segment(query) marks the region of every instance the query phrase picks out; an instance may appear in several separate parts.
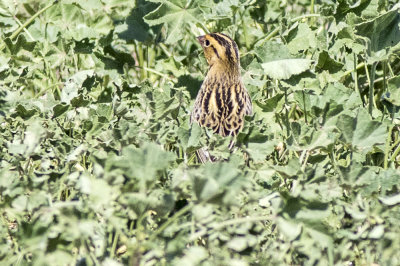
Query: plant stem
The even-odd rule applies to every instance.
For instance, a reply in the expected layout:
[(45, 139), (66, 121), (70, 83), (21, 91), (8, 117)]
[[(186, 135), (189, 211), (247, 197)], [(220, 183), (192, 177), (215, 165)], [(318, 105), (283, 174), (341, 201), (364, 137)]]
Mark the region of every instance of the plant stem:
[(243, 33), (245, 41), (246, 47), (248, 49), (250, 48), (251, 44), (250, 45), (250, 40), (248, 34), (247, 26), (245, 22), (244, 21), (244, 16), (246, 11), (245, 10), (242, 14), (241, 12), (241, 19), (243, 27)]
[(343, 73), (342, 77), (341, 75), (341, 80), (342, 80), (347, 76), (353, 72), (353, 71), (358, 70), (366, 66), (366, 64), (365, 63), (361, 63), (359, 64), (354, 68), (356, 69), (349, 70)]
[[(27, 31), (26, 27), (23, 28), (24, 31), (28, 36), (31, 40), (31, 41), (35, 41), (35, 40), (28, 30)], [(23, 27), (23, 25), (19, 19), (15, 16), (13, 17), (14, 19), (20, 27)]]
[(394, 162), (396, 158), (400, 151), (400, 145), (398, 145), (396, 149), (393, 153), (391, 157), (390, 161)]
[(388, 165), (388, 161), (390, 149), (391, 145), (390, 146), (392, 131), (393, 127), (391, 124), (389, 127), (388, 134), (385, 146), (384, 161), (384, 169), (387, 169)]
[(145, 64), (144, 59), (144, 53), (142, 45), (140, 43), (136, 42), (137, 53), (138, 59), (139, 62), (138, 62), (141, 69), (140, 73), (140, 80), (144, 80), (146, 76)]
[(311, 0), (310, 9), (310, 13), (313, 14), (314, 14), (314, 0)]
[(203, 29), (205, 33), (206, 34), (210, 33), (208, 29), (206, 29), (208, 28), (204, 26), (203, 23), (199, 22), (197, 22), (196, 25), (197, 26)]
[(294, 18), (289, 21), (294, 22), (304, 19), (305, 18), (307, 18), (320, 17), (320, 14), (307, 14), (297, 17)]
[(333, 166), (334, 169), (339, 176), (342, 182), (343, 182), (344, 178), (343, 175), (336, 162), (334, 150), (332, 148), (332, 150), (329, 154), (330, 159), (331, 157), (331, 162)]
[(307, 119), (307, 114), (306, 103), (305, 96), (304, 87), (302, 91), (303, 101), (304, 109), (305, 123), (308, 124)]
[(147, 67), (143, 67), (143, 69), (149, 72), (151, 72), (160, 76), (166, 79), (171, 80), (172, 80), (172, 79), (168, 77), (169, 76), (153, 69)]
[(168, 49), (164, 43), (159, 43), (158, 46), (159, 44), (159, 48), (160, 46), (162, 50), (167, 56), (167, 57), (171, 57), (172, 56), (170, 52), (169, 53)]
[(372, 117), (372, 113), (374, 105), (375, 105), (374, 100), (374, 85), (375, 73), (377, 62), (374, 62), (371, 67), (371, 75), (369, 81), (370, 86), (369, 89), (369, 112)]
[(114, 238), (113, 240), (111, 249), (110, 254), (110, 258), (113, 258), (115, 255), (116, 248), (119, 236), (119, 231), (116, 231), (115, 236), (114, 234)]
[[(48, 9), (59, 2), (57, 0), (52, 3), (46, 6), (40, 10), (36, 13), (29, 19), (16, 30), (9, 38), (12, 40), (14, 40), (20, 33), (22, 31), (29, 25), (40, 15), (46, 11)], [(0, 51), (1, 51), (5, 48), (5, 44), (4, 41), (1, 45), (0, 43)]]
[(360, 97), (360, 101), (362, 105), (363, 103), (362, 95), (361, 93), (358, 82), (357, 64), (357, 57), (355, 53), (353, 53), (354, 65), (354, 75), (353, 77), (355, 85), (355, 88), (358, 92)]
[[(253, 48), (257, 46), (261, 46), (267, 41), (276, 36), (280, 29), (280, 27), (276, 27), (274, 30), (255, 41), (253, 46), (251, 47)], [(289, 21), (294, 22), (307, 18), (318, 17), (320, 17), (320, 14), (306, 14), (292, 19)]]
[(286, 125), (287, 137), (291, 136), (290, 135), (290, 127), (289, 118), (289, 114), (288, 105), (289, 107), (288, 100), (287, 89), (285, 86), (285, 98), (284, 96), (285, 100), (285, 119)]
[(184, 207), (177, 212), (159, 227), (154, 233), (150, 235), (148, 240), (151, 241), (157, 236), (161, 233), (171, 224), (176, 221), (179, 217), (183, 215), (191, 209), (194, 205), (191, 203), (190, 203)]

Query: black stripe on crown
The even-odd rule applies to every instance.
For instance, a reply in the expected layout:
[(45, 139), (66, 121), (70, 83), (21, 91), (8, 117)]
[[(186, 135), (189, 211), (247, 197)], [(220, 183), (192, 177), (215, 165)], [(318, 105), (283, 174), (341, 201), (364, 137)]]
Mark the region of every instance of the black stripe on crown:
[(236, 61), (238, 61), (239, 57), (238, 52), (238, 48), (235, 42), (228, 36), (224, 34), (220, 33), (211, 33), (210, 36), (216, 40), (219, 44), (225, 48), (227, 57), (230, 62), (235, 62), (234, 58), (232, 56), (232, 47), (233, 49), (236, 57)]

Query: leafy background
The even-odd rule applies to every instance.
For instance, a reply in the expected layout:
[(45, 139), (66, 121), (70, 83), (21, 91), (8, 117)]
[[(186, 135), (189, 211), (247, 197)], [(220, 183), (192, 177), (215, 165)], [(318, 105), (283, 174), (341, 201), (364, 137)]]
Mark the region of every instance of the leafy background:
[[(0, 0), (0, 186), (1, 224), (0, 259), (4, 264), (65, 265), (171, 265), (283, 265), (400, 265), (400, 189), (399, 184), (400, 170), (400, 58), (400, 7), (396, 0), (285, 1), (137, 0), (44, 1), (32, 0)], [(243, 80), (252, 97), (254, 112), (237, 138), (237, 148), (231, 154), (227, 147), (230, 141), (189, 123), (189, 115), (197, 92), (207, 70), (206, 62), (195, 37), (205, 32), (223, 32), (233, 37), (240, 47)], [(206, 145), (219, 160), (215, 163), (202, 165), (197, 162), (194, 150)]]

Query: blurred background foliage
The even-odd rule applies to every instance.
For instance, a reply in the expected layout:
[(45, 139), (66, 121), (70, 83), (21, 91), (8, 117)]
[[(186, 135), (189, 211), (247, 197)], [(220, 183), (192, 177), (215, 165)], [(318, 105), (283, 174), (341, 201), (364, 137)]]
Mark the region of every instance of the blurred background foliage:
[[(400, 6), (395, 0), (325, 1), (153, 0), (149, 1), (107, 0), (73, 1), (0, 0), (0, 188), (1, 224), (0, 260), (9, 265), (31, 264), (36, 265), (276, 265), (396, 265), (400, 263), (399, 249), (400, 103)], [(207, 65), (195, 37), (208, 32), (225, 32), (239, 44), (243, 80), (252, 97), (254, 112), (237, 138), (237, 147), (233, 153), (227, 148), (230, 141), (189, 123), (189, 115), (195, 97), (207, 70)], [(195, 150), (207, 145), (212, 155), (220, 159), (216, 163), (201, 165), (196, 161)]]

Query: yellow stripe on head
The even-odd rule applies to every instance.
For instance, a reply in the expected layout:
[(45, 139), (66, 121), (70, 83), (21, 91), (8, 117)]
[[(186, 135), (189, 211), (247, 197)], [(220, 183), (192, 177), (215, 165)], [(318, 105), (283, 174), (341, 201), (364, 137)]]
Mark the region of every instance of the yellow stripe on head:
[(221, 33), (213, 33), (198, 37), (198, 39), (203, 48), (208, 64), (211, 66), (215, 64), (220, 64), (225, 65), (230, 68), (238, 68), (239, 64), (239, 54), (237, 44), (229, 37)]

